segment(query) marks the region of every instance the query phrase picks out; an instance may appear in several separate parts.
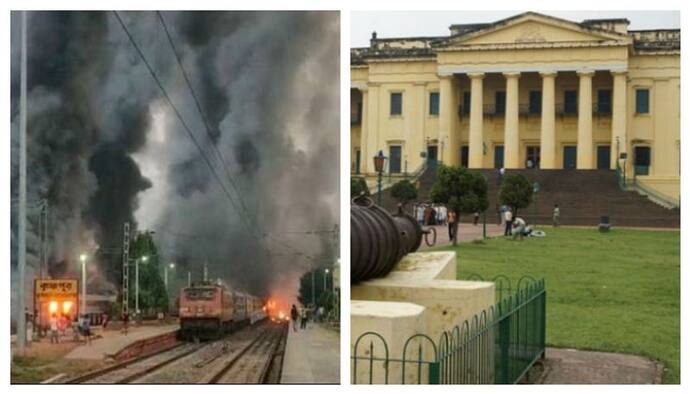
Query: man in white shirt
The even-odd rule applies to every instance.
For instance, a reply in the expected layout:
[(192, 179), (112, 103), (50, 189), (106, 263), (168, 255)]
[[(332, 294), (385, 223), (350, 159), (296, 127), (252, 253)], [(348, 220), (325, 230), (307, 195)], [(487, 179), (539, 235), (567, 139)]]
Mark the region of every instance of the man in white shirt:
[(518, 239), (518, 237), (521, 242), (524, 238), (524, 233), (526, 225), (526, 222), (521, 217), (517, 217), (513, 222), (513, 240)]
[(512, 221), (512, 213), (510, 209), (511, 208), (507, 208), (504, 213), (505, 227), (504, 236), (508, 236), (511, 235)]

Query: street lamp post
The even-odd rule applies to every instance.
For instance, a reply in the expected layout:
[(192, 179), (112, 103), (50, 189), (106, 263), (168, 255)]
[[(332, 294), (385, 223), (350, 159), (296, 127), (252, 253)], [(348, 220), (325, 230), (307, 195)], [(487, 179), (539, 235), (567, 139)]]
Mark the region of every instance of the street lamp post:
[(314, 306), (316, 305), (315, 298), (315, 275), (316, 269), (313, 269), (311, 273), (311, 282), (312, 292), (311, 290), (312, 296), (312, 305)]
[(140, 260), (145, 263), (148, 259), (147, 255), (140, 258), (135, 259), (135, 312), (138, 316), (140, 312), (139, 307), (139, 266)]
[(174, 263), (170, 263), (170, 264), (165, 266), (164, 269), (164, 282), (166, 290), (166, 293), (168, 290), (168, 268), (172, 269), (170, 270), (174, 269), (175, 265)]
[(382, 175), (386, 158), (383, 153), (381, 149), (378, 154), (373, 158), (374, 162), (375, 171), (377, 172), (377, 183), (378, 205), (381, 205), (382, 197)]
[(81, 308), (81, 315), (86, 315), (86, 262), (87, 258), (86, 254), (81, 254), (80, 257), (82, 273), (82, 285)]
[(536, 228), (537, 220), (536, 222), (537, 210), (537, 200), (538, 194), (540, 190), (540, 185), (538, 182), (534, 182), (533, 185), (533, 193), (534, 197), (533, 206), (533, 219), (535, 229)]
[(324, 284), (323, 289), (324, 287), (324, 292), (326, 291), (327, 287), (327, 278), (329, 271), (330, 270), (326, 268), (324, 271)]

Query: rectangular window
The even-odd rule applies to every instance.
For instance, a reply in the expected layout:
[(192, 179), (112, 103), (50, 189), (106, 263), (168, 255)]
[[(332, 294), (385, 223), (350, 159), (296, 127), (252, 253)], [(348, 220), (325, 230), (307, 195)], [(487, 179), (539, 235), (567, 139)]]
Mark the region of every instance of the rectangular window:
[(390, 115), (394, 116), (397, 115), (402, 115), (402, 93), (397, 92), (399, 93), (391, 93), (390, 100)]
[(611, 114), (611, 90), (598, 90), (598, 94), (597, 113), (602, 114)]
[(645, 114), (649, 113), (649, 89), (636, 89), (636, 114)]
[(462, 115), (469, 115), (470, 111), (471, 101), (471, 92), (469, 91), (464, 91), (463, 94)]
[(429, 97), (430, 101), (429, 112), (430, 115), (439, 115), (439, 93), (437, 92), (431, 92)]
[(577, 91), (574, 90), (564, 91), (564, 113), (569, 114), (577, 114)]
[(503, 114), (505, 113), (506, 103), (506, 92), (504, 91), (496, 91), (495, 94), (495, 114)]
[(529, 94), (529, 113), (532, 114), (537, 114), (541, 113), (541, 108), (542, 96), (541, 91), (530, 91)]

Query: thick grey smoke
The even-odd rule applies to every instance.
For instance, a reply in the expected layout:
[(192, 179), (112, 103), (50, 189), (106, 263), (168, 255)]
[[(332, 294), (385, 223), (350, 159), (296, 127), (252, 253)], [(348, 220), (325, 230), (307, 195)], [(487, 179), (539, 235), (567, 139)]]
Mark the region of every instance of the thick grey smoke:
[[(184, 129), (164, 100), (112, 13), (96, 12), (29, 13), (29, 199), (48, 198), (51, 204), (50, 259), (54, 263), (72, 259), (83, 247), (120, 247), (122, 223), (128, 220), (140, 229), (153, 229), (163, 257), (176, 260), (179, 277), (188, 269), (198, 279), (203, 262), (208, 260), (210, 275), (255, 293), (296, 291), (296, 278), (309, 268), (334, 256), (330, 237), (296, 236), (285, 231), (331, 229), (338, 220), (339, 58), (339, 15), (334, 12), (171, 12), (162, 13), (208, 120), (208, 135), (155, 12), (122, 13), (123, 17), (236, 203), (233, 207)], [(17, 131), (19, 15), (12, 13), (12, 68), (13, 196), (16, 192), (18, 155), (15, 148)], [(100, 273), (112, 283), (118, 283), (120, 270), (116, 260), (100, 260)], [(233, 187), (215, 151), (220, 151), (235, 182)], [(251, 230), (241, 221), (238, 208), (246, 211)], [(295, 250), (312, 256), (313, 260), (295, 254)]]

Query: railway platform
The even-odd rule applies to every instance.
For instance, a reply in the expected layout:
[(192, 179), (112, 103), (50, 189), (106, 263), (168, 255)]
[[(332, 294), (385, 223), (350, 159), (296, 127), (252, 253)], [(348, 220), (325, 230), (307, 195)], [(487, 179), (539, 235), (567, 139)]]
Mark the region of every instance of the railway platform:
[(338, 332), (317, 323), (310, 323), (306, 330), (293, 331), (292, 327), (289, 328), (281, 377), (281, 383), (298, 384), (318, 383), (323, 384), (340, 384), (340, 341)]
[(102, 360), (110, 358), (116, 358), (131, 348), (157, 338), (165, 336), (172, 337), (179, 328), (179, 324), (165, 324), (161, 325), (152, 325), (130, 326), (126, 336), (119, 330), (104, 330), (98, 332), (99, 336), (97, 339), (93, 339), (90, 344), (83, 344), (75, 348), (64, 357), (67, 359), (79, 359)]

